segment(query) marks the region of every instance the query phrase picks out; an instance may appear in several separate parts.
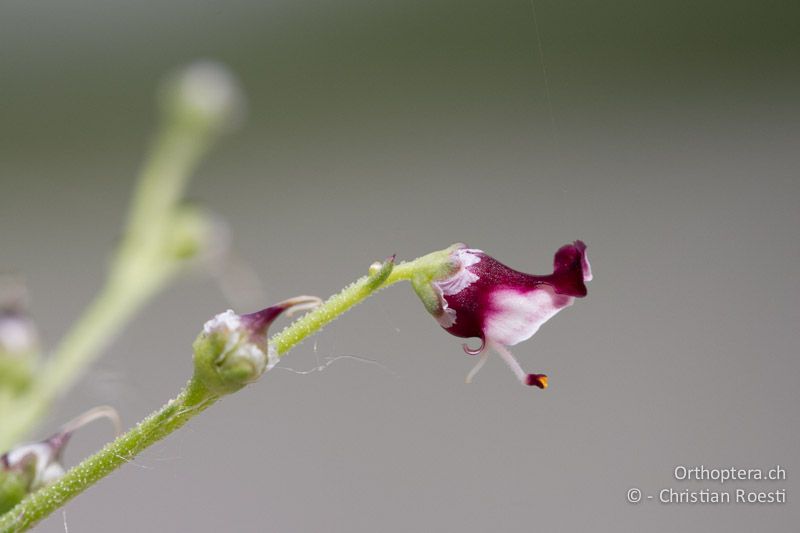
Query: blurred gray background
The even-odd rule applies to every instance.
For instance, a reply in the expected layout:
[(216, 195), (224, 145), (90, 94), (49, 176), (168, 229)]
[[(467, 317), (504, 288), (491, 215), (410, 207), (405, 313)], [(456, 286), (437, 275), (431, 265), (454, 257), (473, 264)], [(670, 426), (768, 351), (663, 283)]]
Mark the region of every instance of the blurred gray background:
[[(800, 116), (798, 2), (470, 1), (214, 1), (130, 2), (5, 0), (0, 9), (0, 266), (26, 272), (39, 325), (51, 345), (64, 333), (101, 284), (107, 258), (119, 234), (133, 180), (155, 124), (154, 89), (164, 72), (197, 58), (217, 58), (239, 75), (249, 97), (250, 118), (243, 129), (217, 146), (192, 183), (189, 195), (229, 220), (239, 252), (265, 281), (265, 304), (300, 293), (328, 295), (363, 273), (372, 261), (394, 253), (405, 260), (462, 240), (525, 272), (548, 273), (555, 249), (579, 237), (587, 242), (595, 274), (588, 295), (513, 350), (527, 370), (549, 373), (552, 387), (545, 391), (521, 387), (496, 356), (469, 387), (462, 380), (474, 361), (428, 316), (408, 286), (395, 286), (355, 310), (291, 353), (280, 366), (309, 371), (325, 356), (354, 355), (381, 365), (345, 359), (305, 376), (277, 368), (256, 385), (232, 396), (83, 495), (39, 527), (45, 532), (98, 532), (179, 531), (372, 532), (439, 531), (791, 531), (800, 519), (798, 308)], [(191, 373), (190, 343), (205, 320), (230, 305), (212, 280), (195, 274), (177, 283), (148, 306), (58, 408), (38, 436), (90, 406), (110, 402), (131, 425), (177, 392)], [(676, 506), (626, 503), (626, 490), (721, 488), (716, 483), (675, 482), (671, 470), (678, 465), (786, 467), (787, 482), (730, 485), (761, 490), (788, 488), (786, 505)], [(101, 424), (78, 435), (66, 456), (70, 465), (100, 446), (110, 431)]]

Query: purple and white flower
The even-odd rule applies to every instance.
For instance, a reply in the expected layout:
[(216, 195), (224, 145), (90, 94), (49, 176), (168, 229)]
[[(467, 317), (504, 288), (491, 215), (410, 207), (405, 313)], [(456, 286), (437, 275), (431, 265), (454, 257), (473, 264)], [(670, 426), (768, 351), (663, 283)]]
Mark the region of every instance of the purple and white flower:
[(414, 286), (427, 308), (443, 328), (455, 336), (467, 338), (476, 337), (482, 342), (477, 349), (471, 349), (464, 343), (464, 349), (468, 354), (481, 356), (465, 380), (469, 383), (487, 360), (489, 349), (497, 352), (511, 368), (522, 383), (544, 388), (548, 385), (547, 376), (543, 374), (527, 374), (507, 347), (515, 345), (533, 336), (543, 324), (561, 310), (571, 305), (576, 297), (584, 297), (587, 293), (586, 282), (592, 279), (591, 267), (586, 255), (586, 246), (581, 240), (560, 248), (555, 254), (553, 274), (539, 276), (527, 274), (512, 269), (480, 250), (458, 245), (450, 248), (450, 270), (443, 276), (422, 283), (418, 280)]

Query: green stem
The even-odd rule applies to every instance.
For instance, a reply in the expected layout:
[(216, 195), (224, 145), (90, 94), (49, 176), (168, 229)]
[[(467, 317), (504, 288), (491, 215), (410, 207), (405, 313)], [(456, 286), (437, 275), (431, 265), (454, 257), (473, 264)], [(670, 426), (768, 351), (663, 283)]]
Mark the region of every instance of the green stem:
[(380, 284), (376, 286), (371, 285), (371, 276), (364, 276), (324, 302), (324, 304), (295, 321), (280, 332), (270, 338), (269, 342), (276, 350), (279, 355), (283, 355), (306, 338), (315, 333), (347, 311), (361, 302), (374, 293), (400, 281), (410, 280), (416, 276), (434, 277), (440, 271), (447, 260), (449, 249), (429, 254), (408, 262), (404, 262), (394, 267), (388, 277)]
[[(217, 401), (219, 397), (212, 394), (196, 379), (192, 379), (187, 387), (174, 399), (126, 433), (66, 473), (60, 480), (29, 495), (15, 507), (0, 517), (0, 533), (24, 531), (29, 528), (126, 462), (130, 461), (144, 449), (183, 426), (186, 422)], [(432, 277), (442, 270), (449, 255), (448, 250), (442, 250), (396, 266), (390, 271), (391, 264), (385, 262), (382, 269), (359, 279), (326, 301), (319, 307), (294, 322), (269, 340), (279, 354), (283, 354), (371, 295), (392, 284), (420, 276)]]
[(71, 331), (27, 393), (18, 400), (3, 416), (3, 427), (0, 433), (0, 450), (5, 450), (18, 443), (37, 421), (46, 415), (53, 400), (70, 387), (79, 376), (82, 369), (97, 356), (149, 296), (151, 292), (124, 292), (114, 289), (102, 292)]
[(193, 379), (180, 394), (126, 433), (107, 445), (98, 452), (70, 470), (56, 482), (28, 496), (18, 505), (0, 517), (0, 532), (5, 533), (25, 531), (101, 479), (132, 459), (146, 448), (183, 426), (191, 419), (214, 403), (218, 398), (212, 395)]

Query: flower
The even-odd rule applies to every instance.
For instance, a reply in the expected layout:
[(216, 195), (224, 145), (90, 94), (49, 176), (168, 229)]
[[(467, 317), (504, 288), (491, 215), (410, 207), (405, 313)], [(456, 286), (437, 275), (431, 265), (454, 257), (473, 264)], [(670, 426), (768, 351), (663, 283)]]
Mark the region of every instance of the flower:
[(272, 346), (267, 343), (267, 331), (273, 321), (285, 311), (289, 316), (294, 312), (316, 308), (322, 302), (319, 298), (311, 296), (298, 296), (283, 301), (259, 311), (239, 316), (231, 309), (217, 315), (205, 323), (202, 331), (194, 343), (195, 376), (212, 392), (219, 395), (230, 394), (259, 379), (263, 373), (271, 369), (278, 363), (279, 357)]
[(12, 277), (0, 276), (0, 391), (4, 392), (8, 390), (15, 394), (23, 392), (31, 384), (39, 353), (39, 341), (37, 329), (33, 320), (27, 312), (27, 293), (24, 284), (18, 279)]
[(11, 356), (23, 356), (36, 351), (38, 348), (38, 338), (34, 323), (29, 317), (22, 312), (9, 307), (10, 308), (0, 308), (0, 354)]
[(450, 247), (449, 266), (444, 273), (431, 279), (412, 280), (412, 284), (428, 310), (445, 330), (456, 336), (465, 338), (478, 337), (482, 342), (476, 350), (464, 345), (465, 352), (472, 355), (480, 355), (479, 361), (466, 377), (467, 384), (471, 381), (486, 361), (490, 348), (501, 356), (522, 383), (544, 389), (549, 385), (545, 374), (527, 374), (507, 347), (515, 345), (533, 336), (543, 324), (561, 310), (571, 305), (576, 297), (584, 297), (587, 293), (585, 282), (592, 279), (591, 267), (587, 258), (585, 244), (579, 240), (561, 247), (555, 254), (553, 274), (540, 276), (527, 274), (512, 269), (480, 250), (468, 248), (461, 243)]
[(63, 426), (57, 433), (42, 441), (19, 445), (0, 456), (0, 514), (2, 514), (21, 500), (25, 495), (51, 483), (63, 476), (65, 471), (62, 462), (63, 452), (73, 433), (90, 422), (103, 418), (110, 420), (114, 425), (117, 436), (121, 430), (119, 418), (116, 411), (112, 407), (102, 406), (90, 410), (80, 415)]

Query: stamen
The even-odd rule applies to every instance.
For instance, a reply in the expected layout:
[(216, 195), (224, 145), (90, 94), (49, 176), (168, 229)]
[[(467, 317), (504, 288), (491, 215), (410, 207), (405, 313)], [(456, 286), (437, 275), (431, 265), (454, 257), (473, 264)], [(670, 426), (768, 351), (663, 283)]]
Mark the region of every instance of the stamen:
[(467, 375), (465, 379), (465, 384), (470, 384), (475, 376), (485, 364), (488, 358), (489, 352), (485, 350), (480, 357), (477, 364), (473, 367)]
[(544, 390), (548, 385), (547, 376), (543, 374), (527, 374), (522, 368), (514, 356), (504, 345), (497, 343), (491, 343), (490, 347), (498, 353), (512, 370), (515, 374), (520, 382), (526, 385), (539, 387)]
[(546, 389), (548, 386), (548, 379), (547, 375), (543, 374), (528, 374), (526, 381), (526, 384), (530, 386), (536, 386), (542, 389)]

